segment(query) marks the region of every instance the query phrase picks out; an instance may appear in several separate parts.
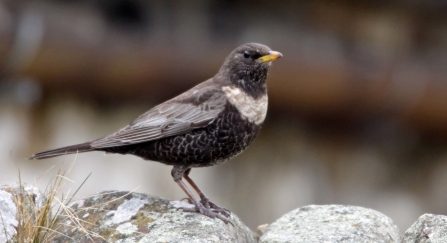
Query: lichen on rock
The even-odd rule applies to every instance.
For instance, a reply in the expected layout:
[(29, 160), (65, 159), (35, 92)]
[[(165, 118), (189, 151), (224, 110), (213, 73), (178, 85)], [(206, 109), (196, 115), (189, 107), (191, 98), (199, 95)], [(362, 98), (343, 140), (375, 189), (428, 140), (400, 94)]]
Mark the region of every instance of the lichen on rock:
[(91, 242), (92, 239), (97, 241), (130, 243), (135, 242), (220, 242), (256, 242), (253, 233), (232, 213), (231, 220), (234, 226), (225, 223), (218, 219), (213, 219), (198, 213), (184, 212), (173, 206), (178, 204), (168, 200), (137, 193), (112, 191), (104, 192), (97, 196), (77, 201), (70, 205), (71, 209), (75, 212), (78, 218), (82, 218), (81, 228), (73, 230), (74, 222), (62, 229), (62, 233), (67, 236), (61, 236), (56, 239), (57, 242), (71, 242), (68, 237), (76, 242)]

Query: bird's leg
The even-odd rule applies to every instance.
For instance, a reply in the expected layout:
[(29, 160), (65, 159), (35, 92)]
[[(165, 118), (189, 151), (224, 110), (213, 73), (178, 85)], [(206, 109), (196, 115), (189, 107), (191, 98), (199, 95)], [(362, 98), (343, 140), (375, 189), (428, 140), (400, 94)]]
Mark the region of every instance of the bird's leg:
[(183, 176), (187, 181), (194, 189), (199, 195), (201, 199), (200, 202), (201, 204), (207, 208), (212, 208), (213, 210), (214, 211), (222, 214), (227, 217), (231, 216), (230, 215), (230, 211), (228, 209), (219, 206), (210, 201), (206, 196), (199, 188), (195, 183), (189, 176), (189, 174), (191, 170), (191, 168), (188, 168), (185, 172)]
[(224, 223), (228, 223), (232, 224), (229, 220), (217, 212), (214, 212), (214, 210), (206, 207), (200, 202), (196, 199), (192, 193), (183, 181), (182, 178), (185, 172), (188, 168), (186, 168), (182, 166), (174, 166), (171, 172), (171, 174), (174, 180), (181, 188), (187, 195), (190, 200), (195, 205), (195, 209), (185, 208), (183, 208), (182, 207), (183, 211), (190, 212), (198, 212), (202, 214), (211, 218), (217, 218), (221, 219)]

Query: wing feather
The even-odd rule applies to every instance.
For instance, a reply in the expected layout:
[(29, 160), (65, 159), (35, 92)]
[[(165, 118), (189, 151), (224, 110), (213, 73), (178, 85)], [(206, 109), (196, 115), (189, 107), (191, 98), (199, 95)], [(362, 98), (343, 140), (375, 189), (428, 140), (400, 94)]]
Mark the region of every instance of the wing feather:
[(206, 126), (213, 122), (224, 109), (226, 102), (225, 96), (221, 90), (208, 81), (203, 83), (172, 99), (153, 108), (136, 119), (129, 125), (114, 133), (100, 139), (94, 141), (90, 144), (94, 148), (103, 148), (128, 145), (146, 142), (170, 136), (182, 134), (197, 128)]

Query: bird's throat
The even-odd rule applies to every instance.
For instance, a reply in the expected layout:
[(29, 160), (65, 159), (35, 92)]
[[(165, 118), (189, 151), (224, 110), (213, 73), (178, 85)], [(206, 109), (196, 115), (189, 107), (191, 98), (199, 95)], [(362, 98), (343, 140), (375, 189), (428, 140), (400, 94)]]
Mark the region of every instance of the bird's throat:
[(223, 86), (222, 90), (225, 94), (228, 100), (228, 102), (232, 104), (239, 112), (242, 118), (247, 121), (258, 125), (262, 124), (264, 121), (267, 113), (268, 101), (268, 97), (266, 93), (258, 98), (255, 98), (248, 94), (244, 91), (237, 87), (231, 86)]

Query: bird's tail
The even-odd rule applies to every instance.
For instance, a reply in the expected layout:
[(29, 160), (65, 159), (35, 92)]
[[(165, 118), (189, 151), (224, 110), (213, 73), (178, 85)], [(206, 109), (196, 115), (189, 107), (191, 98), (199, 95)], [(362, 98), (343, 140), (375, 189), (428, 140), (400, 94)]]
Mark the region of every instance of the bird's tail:
[(35, 154), (28, 159), (44, 159), (63, 155), (70, 154), (87, 152), (95, 150), (90, 146), (90, 142), (86, 142), (86, 143), (77, 144), (77, 145), (68, 146), (56, 149), (46, 151)]

